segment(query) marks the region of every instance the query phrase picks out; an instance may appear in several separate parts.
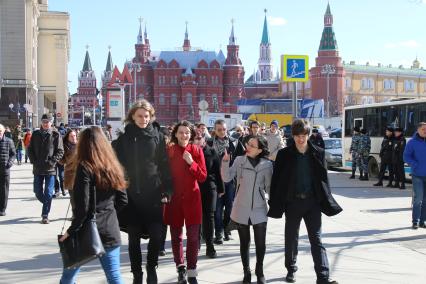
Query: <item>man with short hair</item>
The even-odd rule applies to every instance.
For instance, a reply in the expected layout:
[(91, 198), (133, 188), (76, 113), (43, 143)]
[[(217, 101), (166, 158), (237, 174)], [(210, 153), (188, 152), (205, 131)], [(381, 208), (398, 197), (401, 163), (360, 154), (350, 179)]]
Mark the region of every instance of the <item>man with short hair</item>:
[[(225, 121), (221, 119), (215, 121), (214, 130), (215, 134), (214, 137), (208, 140), (207, 145), (214, 148), (220, 157), (221, 161), (226, 151), (230, 156), (230, 166), (239, 154), (240, 153), (244, 153), (243, 147), (238, 140), (228, 136), (227, 131), (227, 126)], [(229, 224), (231, 211), (235, 193), (235, 185), (234, 181), (225, 183), (225, 194), (217, 199), (215, 215), (215, 237), (214, 244), (223, 244), (223, 236), (224, 228)], [(226, 241), (230, 240), (229, 233), (224, 233), (224, 240)]]
[(309, 139), (314, 145), (319, 147), (323, 149), (325, 149), (325, 144), (321, 134), (319, 132), (318, 128), (314, 128), (312, 131), (312, 133)]
[(331, 194), (325, 159), (324, 150), (312, 144), (309, 140), (310, 127), (308, 123), (298, 119), (292, 123), (292, 133), (295, 143), (279, 151), (276, 158), (271, 182), (268, 217), (281, 218), (285, 213), (285, 266), (288, 272), (285, 281), (293, 284), (296, 280), (295, 274), (298, 268), (296, 264), (298, 252), (299, 229), (302, 218), (307, 229), (317, 279), (316, 284), (337, 284), (337, 282), (330, 279), (328, 259), (325, 248), (321, 240), (322, 212), (328, 216), (333, 216), (343, 211)]
[(201, 123), (196, 124), (197, 130), (198, 128), (203, 135), (201, 135), (207, 139), (210, 139), (211, 137), (211, 136), (208, 130), (206, 125), (204, 123), (200, 122)]
[(388, 183), (385, 187), (393, 187), (393, 183), (394, 173), (392, 165), (393, 142), (393, 133), (394, 129), (391, 127), (387, 127), (385, 133), (385, 135), (382, 141), (381, 148), (379, 155), (381, 160), (380, 164), (379, 179), (379, 181), (373, 186), (383, 186), (383, 181), (386, 169), (388, 169), (389, 173), (389, 179)]
[(284, 144), (283, 137), (279, 129), (278, 128), (278, 122), (277, 120), (273, 120), (270, 125), (270, 129), (266, 131), (265, 135), (264, 135), (268, 143), (268, 149), (270, 153), (268, 157), (271, 161), (275, 161), (276, 157), (277, 154), (280, 149), (284, 148)]
[(10, 168), (12, 167), (14, 159), (16, 154), (14, 145), (13, 140), (9, 138), (4, 135), (5, 127), (0, 123), (0, 216), (6, 216), (6, 211), (8, 199), (10, 180)]
[(355, 179), (355, 175), (357, 166), (359, 167), (361, 166), (357, 164), (358, 160), (358, 153), (359, 143), (361, 138), (360, 133), (360, 128), (359, 126), (355, 126), (353, 129), (353, 134), (349, 152), (351, 154), (352, 160), (352, 174), (350, 177), (350, 179)]
[(426, 228), (426, 122), (422, 122), (418, 124), (417, 131), (412, 138), (406, 145), (405, 150), (403, 155), (404, 161), (410, 165), (412, 172), (413, 195), (412, 218), (412, 229), (418, 229), (418, 227)]
[(359, 165), (360, 171), (360, 175), (359, 179), (362, 180), (368, 181), (369, 180), (368, 171), (368, 161), (370, 153), (371, 147), (371, 140), (367, 132), (367, 128), (362, 128), (360, 132), (361, 133), (361, 137), (359, 142), (358, 153), (358, 159), (357, 164)]
[[(43, 114), (41, 128), (33, 133), (28, 149), (28, 153), (30, 161), (33, 165), (34, 183), (34, 192), (38, 200), (43, 204), (42, 211), (42, 224), (48, 224), (49, 222), (48, 215), (50, 211), (52, 199), (54, 192), (56, 169), (56, 164), (62, 157), (64, 152), (62, 139), (60, 134), (56, 131), (52, 130), (52, 125), (53, 119), (51, 114)], [(45, 184), (43, 189), (43, 183)]]

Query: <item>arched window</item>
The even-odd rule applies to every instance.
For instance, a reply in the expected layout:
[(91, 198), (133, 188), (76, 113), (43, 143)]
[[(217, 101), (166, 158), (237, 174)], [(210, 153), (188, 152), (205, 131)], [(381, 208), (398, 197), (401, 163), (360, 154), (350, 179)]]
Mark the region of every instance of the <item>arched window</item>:
[(165, 105), (165, 96), (162, 92), (159, 96), (159, 104), (161, 105)]
[(171, 105), (177, 105), (177, 96), (174, 92), (171, 96)]
[(192, 105), (192, 94), (191, 93), (187, 93), (186, 96), (186, 104), (188, 105)]
[(202, 93), (202, 94), (199, 95), (199, 101), (202, 101), (206, 99), (206, 95)]

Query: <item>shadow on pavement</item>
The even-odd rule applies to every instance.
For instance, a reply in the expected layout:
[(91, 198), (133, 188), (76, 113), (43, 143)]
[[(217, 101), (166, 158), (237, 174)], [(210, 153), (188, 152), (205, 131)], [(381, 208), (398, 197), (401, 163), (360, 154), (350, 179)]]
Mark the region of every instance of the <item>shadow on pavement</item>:
[[(31, 224), (40, 223), (41, 221), (41, 217), (22, 217), (20, 218), (10, 219), (8, 220), (0, 221), (0, 225), (12, 225), (27, 224)], [(50, 219), (49, 218), (50, 222), (63, 221), (66, 219), (64, 218), (58, 218), (56, 219)]]
[(413, 209), (410, 207), (406, 207), (408, 208), (392, 208), (380, 209), (362, 210), (359, 212), (368, 213), (390, 213), (406, 211), (410, 211)]

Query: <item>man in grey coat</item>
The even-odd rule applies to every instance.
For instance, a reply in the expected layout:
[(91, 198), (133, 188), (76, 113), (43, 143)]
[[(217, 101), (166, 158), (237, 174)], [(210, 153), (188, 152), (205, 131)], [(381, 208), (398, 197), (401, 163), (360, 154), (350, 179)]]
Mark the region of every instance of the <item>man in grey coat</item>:
[[(30, 144), (28, 148), (28, 154), (30, 161), (33, 165), (34, 183), (34, 192), (38, 200), (43, 204), (42, 211), (42, 224), (49, 224), (48, 213), (49, 215), (54, 190), (56, 170), (56, 163), (62, 158), (64, 151), (62, 139), (60, 134), (51, 128), (53, 120), (51, 114), (43, 114), (41, 128), (33, 133)], [(43, 189), (43, 183), (45, 184)]]

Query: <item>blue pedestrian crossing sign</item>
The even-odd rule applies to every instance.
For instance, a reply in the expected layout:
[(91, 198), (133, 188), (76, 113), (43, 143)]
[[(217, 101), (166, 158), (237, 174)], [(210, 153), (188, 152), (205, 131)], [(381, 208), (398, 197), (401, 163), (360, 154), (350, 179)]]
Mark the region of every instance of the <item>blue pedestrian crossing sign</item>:
[(281, 63), (282, 67), (282, 81), (287, 82), (307, 82), (309, 79), (309, 60), (308, 62), (309, 57), (306, 55), (282, 55), (281, 59), (282, 59)]

